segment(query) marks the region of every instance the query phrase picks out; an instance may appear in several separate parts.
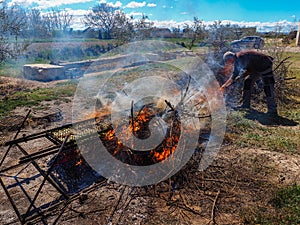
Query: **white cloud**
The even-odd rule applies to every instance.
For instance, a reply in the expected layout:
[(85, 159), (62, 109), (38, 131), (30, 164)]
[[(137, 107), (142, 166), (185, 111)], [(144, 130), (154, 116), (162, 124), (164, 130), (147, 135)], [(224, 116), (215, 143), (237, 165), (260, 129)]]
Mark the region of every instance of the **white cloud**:
[(167, 8), (167, 6), (165, 5), (163, 5), (162, 8)]
[(141, 12), (131, 12), (125, 15), (136, 17), (140, 17), (143, 16), (143, 13)]
[(147, 7), (156, 7), (158, 5), (154, 3), (149, 3), (148, 2)]
[(45, 9), (55, 7), (59, 7), (63, 5), (68, 5), (76, 3), (84, 3), (94, 1), (92, 0), (67, 0), (69, 1), (63, 0), (24, 0), (13, 0), (9, 3), (9, 7), (11, 5), (16, 4), (20, 5), (24, 7), (28, 7), (37, 6), (37, 8), (41, 9)]
[(189, 13), (187, 12), (182, 12), (179, 14), (183, 15), (187, 15)]
[(66, 11), (71, 15), (73, 15), (73, 20), (71, 26), (74, 30), (82, 30), (86, 28), (82, 22), (82, 20), (85, 14), (87, 14), (89, 10), (84, 10), (78, 9), (80, 10), (75, 10), (68, 8), (66, 8)]
[[(281, 32), (289, 32), (291, 29), (294, 23), (286, 20), (283, 20), (275, 22), (269, 22), (251, 21), (252, 22), (244, 21), (238, 21), (224, 20), (223, 19), (222, 24), (226, 25), (225, 24), (237, 25), (241, 27), (256, 27), (258, 32), (279, 31), (278, 30), (279, 27), (281, 30)], [(205, 23), (209, 24), (211, 24), (214, 22), (212, 21), (208, 22)]]
[(69, 8), (64, 9), (70, 14), (74, 16), (82, 16), (88, 13), (90, 11), (88, 10), (82, 10), (80, 9), (76, 10)]
[[(223, 20), (221, 23), (225, 25), (229, 23), (232, 25), (237, 25), (241, 27), (256, 27), (258, 32), (261, 32), (276, 31), (276, 27), (278, 27), (278, 25), (282, 27), (282, 32), (288, 32), (293, 24), (293, 23), (288, 21), (268, 22), (261, 22), (255, 21), (253, 22), (239, 21)], [(156, 20), (151, 20), (151, 22), (153, 22), (155, 27), (166, 28), (178, 27), (179, 26), (182, 30), (187, 24), (192, 26), (193, 22), (192, 20), (188, 20), (180, 22), (173, 20), (160, 21)], [(81, 20), (82, 19), (84, 14), (85, 14), (89, 11), (85, 10), (74, 10), (68, 9), (68, 12), (73, 15), (74, 15), (74, 22), (71, 27), (75, 30), (82, 30), (85, 28)], [(136, 17), (140, 17), (144, 14), (140, 12), (132, 12), (125, 15), (130, 16)], [(203, 21), (206, 26), (210, 25), (214, 23), (214, 21)], [(147, 15), (150, 17), (153, 15), (149, 14)]]
[(103, 4), (108, 2), (105, 0), (100, 0), (99, 3), (102, 4), (103, 2)]
[[(279, 27), (281, 28), (281, 32), (288, 32), (290, 31), (292, 26), (293, 26), (293, 22), (291, 22), (284, 20), (276, 22), (263, 22), (255, 21), (251, 22), (243, 21), (239, 21), (223, 20), (221, 24), (225, 25), (229, 23), (232, 25), (237, 25), (241, 27), (256, 27), (258, 32), (264, 32), (275, 31)], [(192, 25), (193, 21), (192, 20), (188, 20), (180, 22), (173, 20), (164, 21), (152, 20), (153, 23), (154, 21), (154, 26), (164, 28), (178, 27), (183, 28), (187, 25)], [(203, 21), (206, 26), (211, 25), (215, 22), (213, 21)]]
[(138, 8), (145, 7), (146, 6), (146, 2), (145, 1), (143, 2), (137, 2), (133, 1), (129, 3), (124, 7), (127, 8)]
[(118, 1), (114, 3), (111, 2), (107, 3), (108, 5), (114, 7), (118, 8), (122, 7), (122, 3), (119, 1)]
[(11, 6), (15, 4), (20, 5), (22, 5), (24, 7), (30, 6), (31, 5), (38, 2), (36, 1), (38, 0), (13, 0), (7, 4), (9, 5), (7, 6)]
[(183, 26), (182, 27), (184, 26), (184, 22), (177, 22), (174, 20), (164, 21), (152, 20), (152, 23), (153, 21), (155, 27), (166, 28), (176, 27), (181, 26), (179, 27)]

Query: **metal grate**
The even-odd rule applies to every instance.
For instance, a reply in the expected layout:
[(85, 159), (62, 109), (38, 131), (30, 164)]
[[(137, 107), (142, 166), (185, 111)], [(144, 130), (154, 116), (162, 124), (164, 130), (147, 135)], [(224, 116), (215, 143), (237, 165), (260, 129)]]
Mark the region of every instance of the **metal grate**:
[[(0, 183), (18, 218), (21, 224), (41, 222), (44, 224), (48, 224), (47, 218), (51, 216), (57, 217), (53, 223), (57, 221), (68, 204), (79, 197), (82, 193), (91, 191), (103, 184), (104, 178), (91, 169), (81, 156), (77, 149), (74, 133), (78, 134), (79, 138), (86, 138), (93, 132), (95, 132), (95, 128), (99, 130), (103, 128), (103, 125), (100, 127), (95, 118), (73, 124), (69, 124), (19, 138), (17, 138), (22, 128), (30, 113), (29, 111), (14, 138), (6, 143), (7, 149), (0, 162)], [(35, 148), (33, 143), (46, 143), (47, 147), (43, 146)], [(80, 182), (85, 182), (85, 186), (79, 185)], [(77, 179), (72, 179), (73, 175)], [(71, 175), (69, 171), (73, 171)], [(67, 160), (67, 163), (62, 163)]]

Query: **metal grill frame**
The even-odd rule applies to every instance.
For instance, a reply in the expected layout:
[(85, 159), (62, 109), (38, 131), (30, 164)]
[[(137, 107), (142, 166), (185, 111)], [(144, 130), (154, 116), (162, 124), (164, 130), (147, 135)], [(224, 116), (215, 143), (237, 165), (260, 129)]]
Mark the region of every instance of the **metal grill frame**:
[[(71, 194), (60, 185), (54, 177), (52, 173), (53, 166), (55, 162), (64, 151), (73, 148), (73, 150), (77, 146), (72, 133), (66, 134), (63, 140), (56, 137), (53, 133), (65, 130), (70, 130), (75, 126), (83, 126), (86, 124), (95, 124), (95, 118), (82, 121), (77, 123), (67, 124), (56, 128), (50, 129), (44, 131), (19, 138), (17, 138), (19, 134), (30, 114), (31, 110), (28, 111), (28, 112), (12, 140), (5, 143), (8, 147), (0, 162), (0, 183), (5, 193), (21, 224), (33, 224), (41, 221), (44, 224), (49, 224), (46, 219), (50, 216), (56, 216), (53, 224), (57, 224), (64, 211), (71, 202), (77, 199), (84, 193), (91, 192), (100, 186), (104, 185), (105, 181), (95, 183), (79, 192)], [(36, 191), (33, 198), (30, 197), (27, 190), (22, 186), (20, 186), (21, 190), (23, 193), (24, 198), (28, 199), (30, 203), (25, 213), (21, 214), (21, 211), (9, 191), (9, 187), (4, 183), (3, 179), (4, 173), (13, 172), (20, 168), (19, 173), (26, 165), (32, 164), (37, 171), (39, 176), (43, 178), (38, 189)], [(42, 193), (41, 191), (46, 183), (46, 181), (61, 195), (56, 201), (46, 207), (36, 206), (35, 204), (37, 199)], [(29, 154), (20, 144), (26, 142), (39, 139), (45, 138), (53, 144), (51, 147), (33, 152)], [(14, 145), (22, 154), (18, 159), (18, 163), (5, 167), (3, 165)], [(36, 162), (37, 159), (40, 159), (47, 156), (53, 156), (54, 160), (51, 165), (47, 170), (43, 170)], [(19, 186), (19, 181), (14, 185)], [(58, 210), (61, 212), (57, 215)]]

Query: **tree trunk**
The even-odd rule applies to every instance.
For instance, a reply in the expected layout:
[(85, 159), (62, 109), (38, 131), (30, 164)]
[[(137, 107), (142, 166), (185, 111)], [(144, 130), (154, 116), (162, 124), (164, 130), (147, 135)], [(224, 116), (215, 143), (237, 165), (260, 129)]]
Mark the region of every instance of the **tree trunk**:
[(98, 32), (98, 39), (103, 39), (102, 35), (102, 31), (100, 29)]

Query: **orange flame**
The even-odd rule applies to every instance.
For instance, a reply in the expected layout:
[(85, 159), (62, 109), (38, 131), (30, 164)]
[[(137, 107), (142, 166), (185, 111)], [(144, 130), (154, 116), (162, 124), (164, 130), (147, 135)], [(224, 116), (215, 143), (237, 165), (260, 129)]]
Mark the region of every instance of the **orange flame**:
[(118, 141), (117, 144), (117, 146), (114, 150), (113, 156), (114, 155), (115, 156), (120, 150), (123, 146), (122, 142), (120, 141)]
[(142, 127), (143, 123), (145, 123), (149, 122), (151, 118), (154, 114), (154, 112), (147, 107), (145, 107), (139, 112), (135, 114), (137, 114), (135, 118), (134, 119), (130, 121), (130, 131), (136, 132), (140, 130)]
[(108, 140), (113, 140), (113, 139), (115, 135), (115, 131), (112, 129), (113, 130), (109, 130), (105, 135), (105, 139)]
[(84, 118), (87, 119), (92, 119), (98, 117), (106, 117), (110, 115), (111, 113), (111, 107), (110, 105), (106, 105), (100, 108), (96, 107), (94, 108), (94, 112), (85, 116)]
[(76, 164), (76, 166), (78, 166), (82, 164), (83, 162), (83, 160), (81, 158)]
[[(156, 112), (154, 108), (146, 106), (139, 111), (137, 111), (133, 114), (133, 118), (129, 118), (129, 126), (125, 124), (119, 126), (118, 130), (122, 131), (117, 134), (121, 135), (123, 140), (129, 140), (132, 134), (140, 136), (144, 134), (144, 129), (147, 129), (148, 122), (154, 117)], [(164, 160), (170, 156), (176, 150), (178, 141), (180, 136), (175, 134), (170, 134), (170, 136), (165, 138), (164, 145), (158, 149), (153, 149), (150, 154), (151, 154), (153, 162), (159, 162)], [(104, 141), (114, 141), (114, 149), (112, 149), (112, 155), (117, 156), (120, 151), (127, 149), (116, 135), (115, 129), (109, 129), (102, 137)], [(89, 118), (100, 117), (107, 114), (103, 111), (99, 112), (95, 111), (93, 114), (89, 115)], [(76, 165), (80, 165), (79, 161)]]
[(176, 150), (178, 141), (179, 141), (179, 137), (178, 137), (174, 135), (172, 136), (167, 138), (166, 143), (161, 152), (155, 151), (154, 152), (153, 156), (155, 161), (158, 162), (162, 161), (166, 159)]

